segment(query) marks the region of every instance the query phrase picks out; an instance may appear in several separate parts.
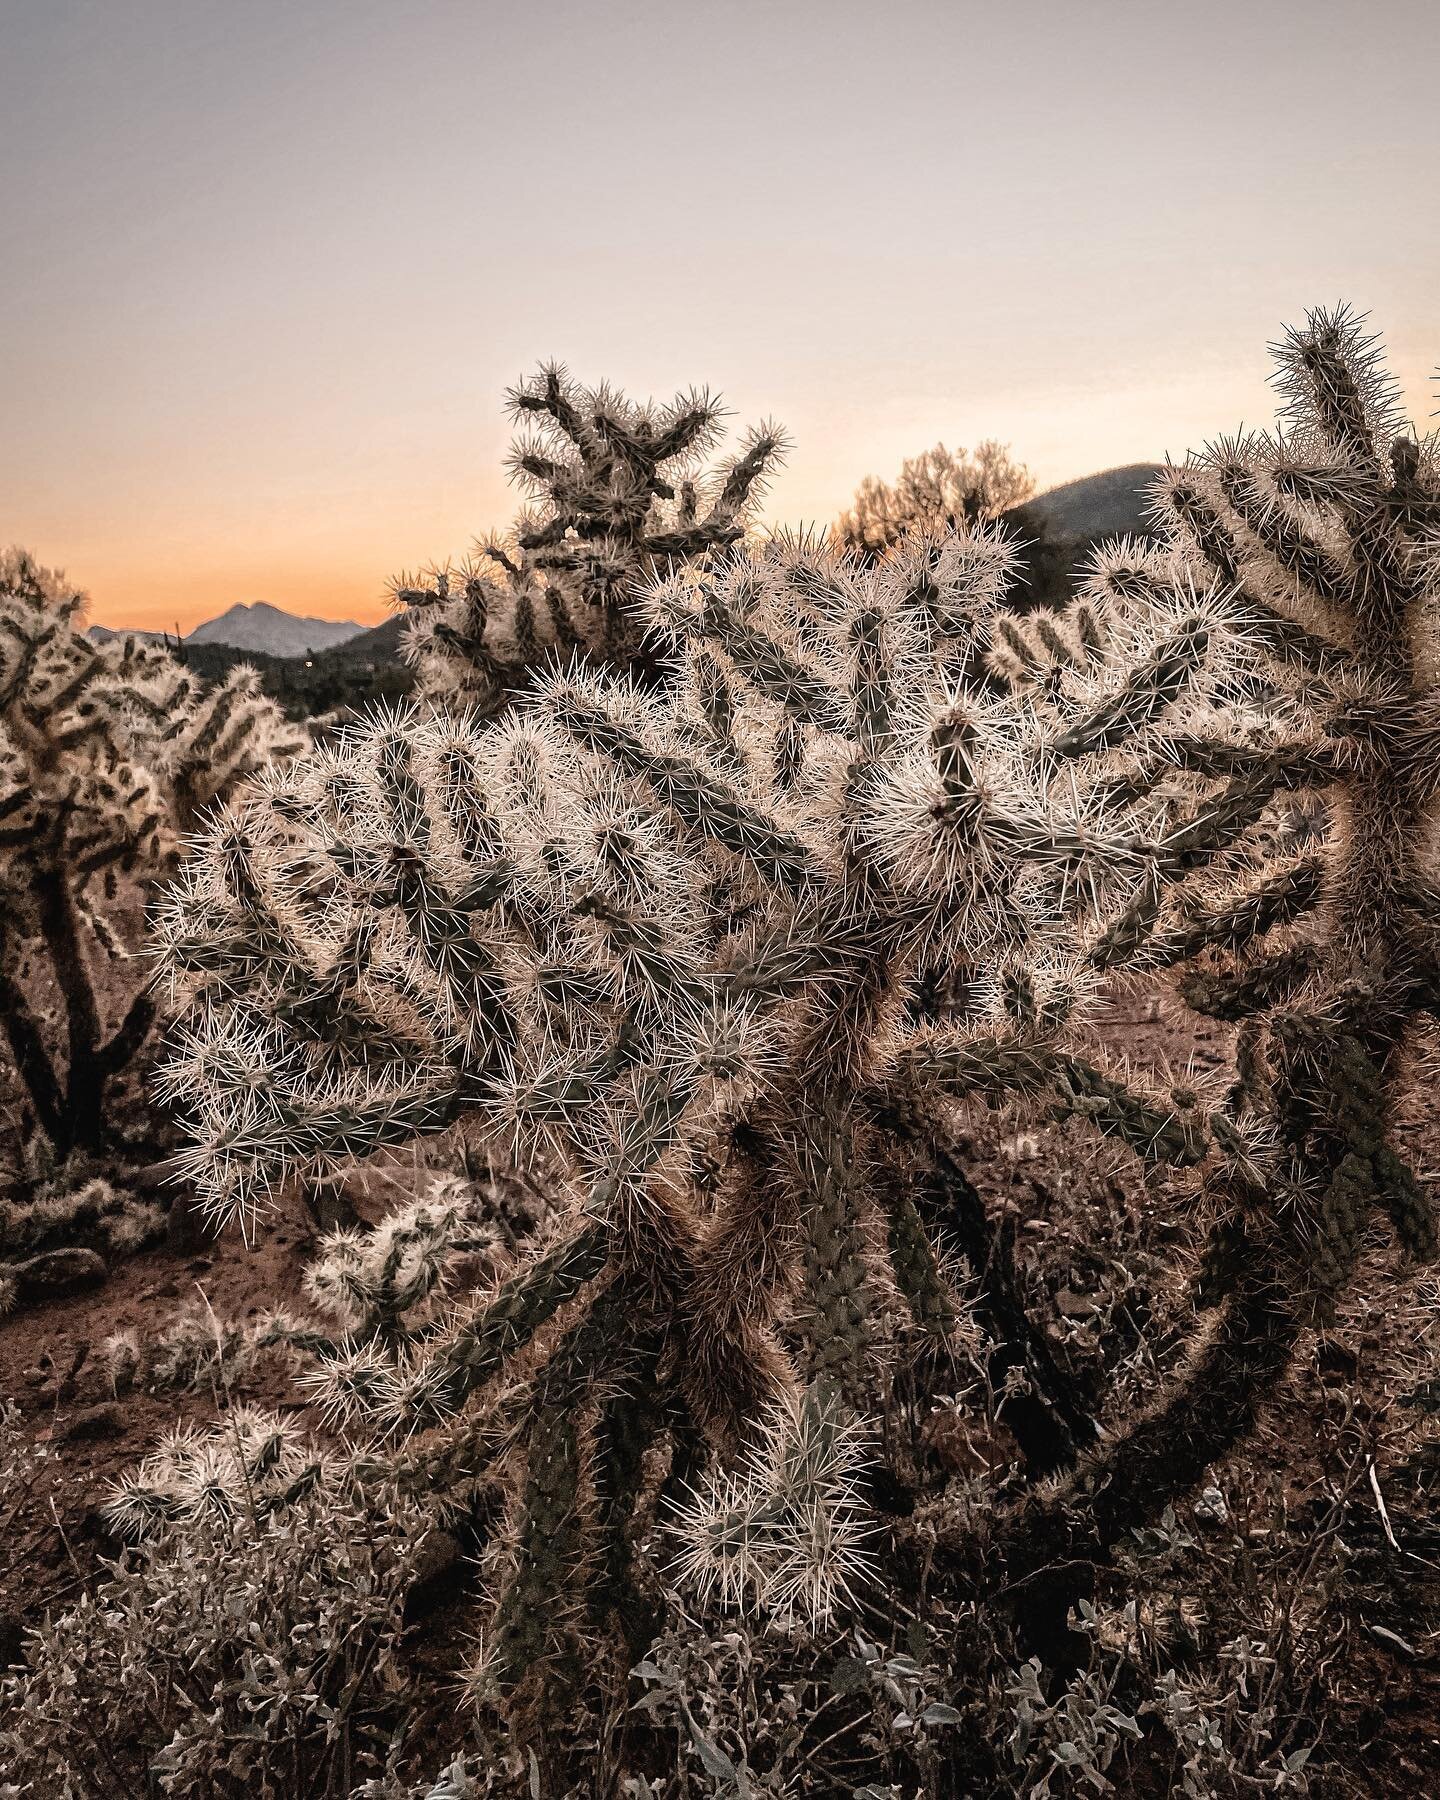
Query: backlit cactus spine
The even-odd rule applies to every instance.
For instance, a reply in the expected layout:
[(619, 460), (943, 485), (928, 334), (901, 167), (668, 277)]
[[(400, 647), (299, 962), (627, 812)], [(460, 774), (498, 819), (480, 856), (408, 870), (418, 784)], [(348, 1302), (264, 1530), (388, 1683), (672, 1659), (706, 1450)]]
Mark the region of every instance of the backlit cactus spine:
[[(454, 1122), (556, 1160), (571, 1173), (570, 1215), (529, 1264), (422, 1346), (406, 1385), (419, 1419), (478, 1405), (519, 1367), (533, 1380), (529, 1466), (517, 1476), (515, 1581), (492, 1632), (489, 1677), (503, 1689), (539, 1652), (525, 1635), (553, 1620), (555, 1666), (574, 1665), (574, 1638), (624, 1606), (628, 1505), (614, 1506), (616, 1466), (639, 1469), (650, 1443), (690, 1458), (696, 1429), (731, 1444), (830, 1372), (861, 1402), (878, 1389), (872, 1279), (887, 1244), (921, 1330), (941, 1332), (952, 1313), (911, 1192), (927, 1195), (930, 1149), (908, 1096), (929, 1078), (941, 1110), (954, 1092), (1033, 1087), (1153, 1156), (1194, 1161), (1198, 1135), (1165, 1092), (1137, 1091), (1075, 1046), (1052, 1043), (1092, 982), (1079, 955), (1032, 952), (1036, 929), (1062, 945), (1086, 941), (1101, 906), (1134, 896), (1168, 801), (1114, 790), (1109, 750), (1081, 744), (1057, 781), (1044, 710), (961, 687), (1013, 570), (1013, 551), (992, 528), (909, 544), (869, 570), (800, 540), (673, 574), (649, 592), (645, 622), (671, 647), (660, 687), (575, 668), (549, 675), (514, 717), (488, 728), (449, 712), (389, 714), (273, 775), (213, 827), (161, 922), (164, 959), (193, 1012), (167, 1083), (195, 1135), (191, 1171), (218, 1209), (249, 1214), (277, 1180)], [(1141, 665), (1182, 654), (1192, 701), (1233, 665), (1213, 598), (1159, 602), (1135, 643)], [(936, 958), (955, 943), (1002, 969), (989, 1036), (962, 1040), (921, 1015)], [(542, 1613), (531, 1589), (558, 1566), (594, 1603)]]
[(241, 669), (209, 693), (163, 648), (131, 637), (93, 644), (82, 630), (83, 596), (19, 550), (0, 556), (0, 1016), (33, 1120), (58, 1155), (98, 1148), (114, 1124), (105, 1106), (107, 1086), (134, 1058), (150, 1031), (155, 1009), (146, 990), (134, 995), (119, 1022), (106, 1018), (100, 968), (128, 954), (107, 917), (121, 875), (143, 883), (165, 870), (200, 812), (261, 765), (301, 746), (275, 707), (259, 695), (253, 670)]
[(485, 539), (467, 562), (397, 579), (395, 597), (413, 614), (405, 647), (428, 697), (493, 713), (536, 665), (580, 654), (625, 663), (640, 650), (634, 591), (658, 569), (725, 551), (743, 538), (750, 513), (785, 451), (784, 434), (768, 422), (747, 433), (736, 455), (706, 471), (700, 461), (718, 442), (724, 410), (703, 390), (680, 394), (668, 406), (635, 403), (608, 386), (587, 390), (552, 364), (510, 392), (508, 409), (525, 433), (511, 446), (509, 473), (531, 498), (508, 537)]
[[(1209, 811), (1177, 823), (1159, 849), (1151, 881), (1096, 939), (1090, 955), (1104, 968), (1169, 972), (1184, 1004), (1240, 1026), (1237, 1082), (1211, 1124), (1217, 1154), (1205, 1182), (1218, 1219), (1199, 1282), (1202, 1300), (1218, 1300), (1218, 1315), (1170, 1397), (1111, 1439), (1081, 1474), (1078, 1490), (1018, 1521), (1011, 1564), (1035, 1566), (1106, 1547), (1188, 1487), (1246, 1431), (1308, 1322), (1327, 1315), (1352, 1283), (1374, 1221), (1385, 1217), (1408, 1257), (1436, 1256), (1434, 1201), (1400, 1153), (1392, 1129), (1395, 1105), (1434, 1017), (1437, 999), (1437, 790), (1436, 607), (1440, 594), (1440, 456), (1406, 429), (1375, 343), (1344, 309), (1316, 312), (1274, 346), (1285, 410), (1276, 433), (1223, 440), (1162, 475), (1155, 492), (1161, 547), (1122, 546), (1100, 559), (1087, 591), (1043, 639), (1030, 621), (1009, 622), (997, 633), (995, 662), (1010, 678), (1058, 703), (1112, 659), (1111, 631), (1178, 579), (1219, 584), (1239, 631), (1256, 651), (1252, 678), (1216, 716), (1224, 730), (1197, 735), (1186, 720), (1136, 758), (1131, 785), (1164, 788), (1188, 770), (1207, 782)], [(1308, 788), (1323, 797), (1328, 826), (1297, 845), (1264, 803), (1271, 796)], [(1177, 880), (1226, 815), (1249, 831), (1219, 833), (1247, 853), (1204, 883)]]

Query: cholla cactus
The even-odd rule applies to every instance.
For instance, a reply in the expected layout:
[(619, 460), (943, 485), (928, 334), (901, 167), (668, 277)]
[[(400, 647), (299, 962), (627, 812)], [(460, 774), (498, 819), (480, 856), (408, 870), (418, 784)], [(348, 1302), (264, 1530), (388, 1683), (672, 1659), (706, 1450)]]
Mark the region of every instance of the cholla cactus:
[(360, 1442), (378, 1442), (449, 1413), (443, 1405), (426, 1405), (426, 1383), (440, 1381), (426, 1346), (453, 1326), (451, 1296), (462, 1271), (474, 1290), (495, 1269), (500, 1235), (480, 1188), (458, 1176), (442, 1175), (421, 1195), (400, 1206), (374, 1226), (341, 1227), (324, 1235), (302, 1281), (307, 1308), (266, 1310), (242, 1321), (218, 1319), (207, 1304), (192, 1305), (150, 1336), (131, 1330), (112, 1335), (101, 1347), (101, 1358), (116, 1393), (226, 1386), (243, 1380), (267, 1353), (280, 1353), (299, 1366), (299, 1384), (333, 1424), (357, 1428)]
[(207, 1515), (226, 1519), (241, 1513), (259, 1517), (295, 1502), (329, 1479), (338, 1479), (340, 1465), (317, 1454), (292, 1423), (255, 1408), (239, 1407), (222, 1423), (205, 1430), (179, 1426), (130, 1474), (118, 1481), (104, 1509), (113, 1528), (126, 1537), (149, 1537), (175, 1521), (192, 1522)]
[[(164, 649), (129, 637), (93, 645), (78, 626), (85, 598), (18, 550), (0, 556), (0, 1011), (14, 1064), (36, 1122), (58, 1154), (99, 1145), (107, 1127), (105, 1088), (132, 1060), (149, 1032), (155, 1009), (146, 991), (134, 996), (119, 1023), (108, 1021), (99, 966), (128, 954), (106, 915), (118, 876), (144, 881), (169, 866), (180, 834), (193, 825), (201, 809), (231, 792), (238, 780), (274, 756), (300, 746), (273, 705), (259, 696), (253, 671), (240, 670), (209, 694)], [(49, 1031), (46, 988), (52, 989), (64, 1024), (58, 1035)]]
[[(427, 1344), (412, 1387), (427, 1417), (491, 1386), (522, 1351), (540, 1360), (516, 1579), (493, 1640), (502, 1683), (537, 1657), (548, 1626), (582, 1626), (544, 1595), (563, 1587), (592, 1625), (618, 1602), (620, 1555), (648, 1444), (683, 1411), (726, 1438), (794, 1390), (794, 1358), (866, 1390), (875, 1275), (886, 1257), (921, 1323), (945, 1330), (944, 1284), (906, 1184), (871, 1178), (916, 1155), (909, 1117), (890, 1097), (904, 1076), (948, 1096), (1024, 1080), (1148, 1154), (1193, 1161), (1199, 1134), (1166, 1094), (1141, 1092), (1052, 1039), (1098, 978), (1064, 942), (1084, 940), (1101, 903), (1124, 904), (1140, 889), (1168, 801), (1114, 795), (1108, 746), (1056, 759), (1047, 714), (958, 687), (1012, 570), (1012, 550), (991, 528), (919, 541), (869, 572), (802, 541), (669, 577), (648, 596), (647, 622), (673, 644), (673, 680), (663, 692), (577, 668), (548, 676), (520, 716), (488, 729), (452, 715), (386, 714), (310, 760), (275, 771), (211, 830), (162, 919), (162, 956), (193, 1011), (166, 1082), (195, 1136), (190, 1171), (219, 1212), (250, 1214), (277, 1181), (454, 1122), (562, 1160), (573, 1174), (573, 1213), (524, 1270)], [(1134, 626), (1137, 661), (1182, 657), (1193, 686), (1234, 673), (1221, 603), (1184, 592)], [(954, 942), (995, 967), (993, 1026), (962, 1055), (914, 1014), (936, 960)], [(1060, 948), (1030, 955), (1037, 926)]]
[(101, 1248), (121, 1255), (141, 1248), (164, 1230), (164, 1210), (152, 1199), (146, 1199), (99, 1176), (82, 1182), (44, 1185), (27, 1197), (0, 1196), (0, 1241), (9, 1250), (37, 1251), (89, 1241)]
[(735, 456), (706, 472), (699, 463), (718, 441), (723, 409), (703, 390), (678, 395), (669, 405), (637, 404), (611, 388), (584, 389), (553, 364), (509, 393), (510, 412), (528, 431), (511, 448), (509, 471), (532, 499), (508, 538), (484, 540), (465, 564), (398, 578), (395, 597), (415, 614), (405, 645), (427, 695), (493, 712), (531, 668), (547, 658), (565, 660), (577, 651), (609, 660), (630, 661), (640, 642), (634, 592), (656, 569), (723, 551), (742, 538), (750, 510), (785, 450), (783, 434), (768, 422), (747, 434)]
[(680, 1581), (732, 1608), (757, 1608), (782, 1623), (818, 1629), (875, 1576), (875, 1563), (866, 1543), (875, 1533), (860, 1482), (867, 1460), (864, 1433), (846, 1417), (834, 1389), (816, 1385), (802, 1397), (788, 1397), (772, 1409), (761, 1436), (739, 1473), (711, 1471), (677, 1510), (671, 1523), (682, 1548), (675, 1573)]
[[(514, 1577), (491, 1636), (499, 1685), (574, 1645), (626, 1603), (629, 1528), (659, 1435), (735, 1440), (819, 1372), (860, 1403), (876, 1379), (878, 1283), (901, 1285), (918, 1321), (942, 1331), (949, 1316), (930, 1239), (963, 1182), (951, 1145), (957, 1111), (973, 1100), (1038, 1102), (1158, 1164), (1214, 1166), (1207, 1188), (1226, 1202), (1226, 1245), (1248, 1236), (1221, 1323), (1171, 1401), (1109, 1442), (1081, 1526), (1107, 1542), (1191, 1482), (1244, 1425), (1311, 1308), (1352, 1267), (1370, 1199), (1388, 1206), (1409, 1249), (1429, 1251), (1428, 1209), (1384, 1133), (1389, 1090), (1408, 1022), (1437, 991), (1425, 845), (1434, 727), (1415, 658), (1421, 603), (1436, 581), (1433, 460), (1397, 443), (1348, 323), (1317, 317), (1286, 354), (1310, 436), (1275, 450), (1273, 479), (1230, 453), (1169, 478), (1177, 538), (1166, 552), (1109, 551), (1076, 615), (1044, 644), (1045, 675), (1000, 693), (972, 681), (983, 650), (1043, 662), (1000, 609), (1015, 557), (994, 528), (908, 539), (871, 569), (800, 539), (672, 573), (648, 590), (642, 620), (671, 650), (659, 686), (575, 666), (546, 675), (520, 713), (496, 727), (424, 712), (383, 715), (314, 759), (278, 771), (213, 827), (163, 922), (163, 957), (194, 1011), (167, 1082), (193, 1133), (192, 1171), (218, 1211), (250, 1215), (277, 1181), (452, 1123), (557, 1158), (572, 1174), (573, 1210), (529, 1264), (427, 1344), (413, 1390), (430, 1414), (458, 1408), (518, 1368), (535, 1372)], [(1164, 971), (1234, 1015), (1256, 1016), (1230, 1102), (1207, 1117), (1194, 1091), (1132, 1076), (1097, 1051), (1090, 1003), (1116, 973)], [(1332, 843), (1294, 863), (1273, 856), (1275, 800), (1315, 783), (1345, 795)], [(1320, 585), (1343, 641), (1285, 610)], [(1040, 1510), (1013, 1537), (1017, 1565), (1051, 1532), (1057, 1515)], [(1235, 583), (1270, 558), (1284, 571), (1259, 594)]]
[[(1096, 966), (1168, 975), (1186, 1006), (1238, 1025), (1236, 1082), (1210, 1122), (1216, 1153), (1204, 1187), (1216, 1223), (1196, 1291), (1220, 1313), (1172, 1393), (1150, 1414), (1115, 1433), (1072, 1491), (1020, 1518), (1010, 1544), (1010, 1575), (1107, 1547), (1185, 1490), (1250, 1427), (1258, 1401), (1286, 1366), (1301, 1331), (1353, 1282), (1373, 1225), (1384, 1219), (1409, 1257), (1436, 1256), (1434, 1203), (1392, 1136), (1392, 1113), (1433, 1024), (1437, 995), (1435, 623), (1440, 589), (1440, 452), (1407, 432), (1375, 342), (1344, 309), (1316, 312), (1274, 347), (1285, 411), (1275, 434), (1222, 440), (1159, 479), (1155, 511), (1166, 540), (1151, 553), (1120, 545), (1100, 558), (1093, 580), (1058, 626), (1013, 623), (996, 634), (996, 662), (1066, 719), (1087, 707), (1096, 680), (1114, 687), (1133, 731), (1139, 693), (1112, 633), (1179, 580), (1217, 582), (1243, 636), (1258, 653), (1252, 682), (1233, 689), (1200, 729), (1177, 707), (1163, 733), (1139, 738), (1120, 777), (1132, 793), (1202, 781), (1210, 796), (1201, 813), (1172, 827), (1132, 904), (1114, 914), (1088, 951)], [(1308, 790), (1323, 799), (1306, 840), (1275, 812), (1271, 796)]]

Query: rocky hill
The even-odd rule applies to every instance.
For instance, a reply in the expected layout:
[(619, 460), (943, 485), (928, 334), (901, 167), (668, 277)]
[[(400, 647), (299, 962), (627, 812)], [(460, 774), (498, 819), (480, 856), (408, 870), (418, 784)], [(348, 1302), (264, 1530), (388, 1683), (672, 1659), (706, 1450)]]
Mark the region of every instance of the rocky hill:
[(264, 602), (234, 605), (223, 614), (196, 627), (183, 641), (188, 645), (219, 644), (246, 651), (279, 657), (301, 657), (338, 647), (362, 634), (365, 628), (352, 621), (332, 621), (309, 617), (298, 617)]
[(1021, 509), (1042, 523), (1055, 536), (1090, 539), (1125, 534), (1149, 535), (1151, 529), (1143, 491), (1159, 472), (1159, 464), (1143, 462), (1117, 467), (1065, 483), (1035, 497)]

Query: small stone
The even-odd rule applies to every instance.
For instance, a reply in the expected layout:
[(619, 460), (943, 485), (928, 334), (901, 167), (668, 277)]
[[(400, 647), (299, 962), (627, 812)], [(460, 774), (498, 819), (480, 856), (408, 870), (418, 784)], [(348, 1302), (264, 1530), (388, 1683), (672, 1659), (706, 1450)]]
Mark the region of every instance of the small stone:
[(214, 1232), (205, 1214), (192, 1197), (183, 1192), (173, 1192), (166, 1218), (166, 1247), (176, 1254), (195, 1254), (214, 1241)]
[(1193, 1504), (1193, 1516), (1199, 1524), (1219, 1528), (1228, 1523), (1230, 1516), (1228, 1504), (1219, 1486), (1210, 1485), (1203, 1490)]
[(123, 1411), (115, 1402), (106, 1402), (77, 1411), (63, 1425), (59, 1434), (62, 1441), (72, 1442), (108, 1439), (124, 1435), (127, 1427)]
[(89, 1340), (81, 1339), (76, 1344), (67, 1369), (63, 1374), (57, 1374), (56, 1397), (60, 1404), (69, 1404), (76, 1396), (78, 1384), (78, 1376), (88, 1360), (90, 1349)]
[(10, 1266), (9, 1275), (16, 1283), (21, 1303), (61, 1297), (97, 1286), (106, 1280), (108, 1271), (104, 1261), (93, 1249), (69, 1248), (46, 1251)]

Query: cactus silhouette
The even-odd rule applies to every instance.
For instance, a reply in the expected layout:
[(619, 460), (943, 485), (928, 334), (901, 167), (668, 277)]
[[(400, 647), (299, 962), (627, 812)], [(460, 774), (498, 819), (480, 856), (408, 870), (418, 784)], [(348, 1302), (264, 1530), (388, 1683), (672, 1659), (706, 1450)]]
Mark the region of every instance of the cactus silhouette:
[(165, 870), (204, 808), (229, 794), (241, 778), (301, 743), (274, 706), (258, 694), (254, 672), (242, 669), (209, 693), (162, 647), (130, 638), (92, 644), (79, 625), (85, 597), (14, 549), (0, 558), (0, 1008), (13, 1064), (35, 1121), (57, 1156), (98, 1147), (114, 1124), (105, 1106), (107, 1088), (144, 1044), (156, 1011), (147, 990), (134, 995), (119, 1022), (106, 1021), (101, 971), (128, 955), (110, 920), (116, 881), (122, 875), (143, 883)]

